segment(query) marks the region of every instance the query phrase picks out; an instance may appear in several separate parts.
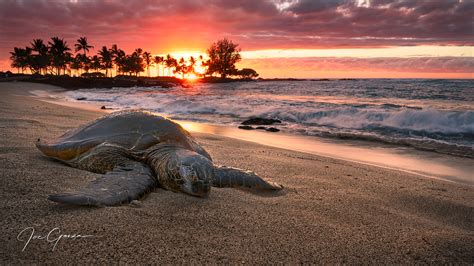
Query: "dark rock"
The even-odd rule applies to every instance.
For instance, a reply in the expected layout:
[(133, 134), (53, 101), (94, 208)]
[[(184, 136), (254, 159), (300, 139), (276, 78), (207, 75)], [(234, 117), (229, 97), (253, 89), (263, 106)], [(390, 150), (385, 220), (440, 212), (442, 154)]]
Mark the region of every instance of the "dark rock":
[(253, 130), (254, 128), (250, 126), (246, 125), (245, 126), (241, 126), (237, 127), (240, 129), (247, 130)]
[(27, 81), (48, 84), (58, 86), (68, 89), (76, 89), (99, 88), (133, 87), (135, 86), (152, 87), (158, 86), (166, 88), (179, 85), (183, 82), (181, 80), (173, 77), (156, 77), (152, 78), (144, 77), (136, 77), (120, 75), (113, 78), (101, 77), (71, 77), (63, 75), (59, 76), (48, 75), (37, 77), (29, 74)]
[(102, 106), (100, 109), (104, 110), (108, 108), (104, 107), (106, 106)]
[(257, 118), (252, 118), (248, 119), (241, 123), (243, 125), (272, 125), (277, 123), (281, 123), (281, 121), (276, 119), (271, 119), (263, 118), (255, 117)]
[(261, 130), (266, 130), (267, 128), (262, 126), (258, 126), (257, 128), (256, 126), (256, 129)]
[(271, 128), (267, 128), (266, 131), (273, 132), (278, 132), (281, 130), (273, 127), (269, 127)]
[(75, 99), (79, 101), (80, 101), (88, 99), (85, 97), (79, 97)]

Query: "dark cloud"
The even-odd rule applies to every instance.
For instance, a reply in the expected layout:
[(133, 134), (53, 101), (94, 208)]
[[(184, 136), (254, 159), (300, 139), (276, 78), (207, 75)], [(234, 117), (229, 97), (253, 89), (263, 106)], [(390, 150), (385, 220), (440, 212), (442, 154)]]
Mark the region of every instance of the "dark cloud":
[(297, 14), (301, 14), (319, 12), (325, 11), (330, 9), (334, 9), (340, 6), (345, 6), (343, 5), (351, 4), (351, 0), (322, 0), (318, 1), (310, 0), (301, 0), (299, 1), (298, 1), (294, 4), (289, 6), (286, 10)]
[(117, 43), (126, 49), (130, 50), (139, 45), (146, 49), (164, 49), (158, 52), (175, 47), (179, 49), (199, 47), (218, 38), (229, 37), (241, 45), (243, 49), (297, 48), (352, 47), (372, 47), (427, 44), (438, 45), (474, 45), (473, 28), (474, 0), (440, 0), (367, 0), (363, 1), (349, 0), (281, 0), (265, 1), (245, 0), (239, 1), (227, 0), (135, 0), (0, 0), (0, 59), (7, 57), (12, 47), (25, 45), (33, 38), (47, 38), (58, 35), (66, 38), (70, 43), (81, 36), (86, 36), (96, 45)]

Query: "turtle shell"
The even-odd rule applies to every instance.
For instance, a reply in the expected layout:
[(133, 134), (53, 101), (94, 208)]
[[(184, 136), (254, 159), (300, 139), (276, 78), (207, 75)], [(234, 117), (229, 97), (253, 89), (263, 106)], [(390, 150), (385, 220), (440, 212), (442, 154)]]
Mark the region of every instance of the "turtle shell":
[(103, 143), (107, 143), (117, 145), (133, 152), (138, 152), (160, 143), (178, 143), (207, 157), (210, 157), (197, 143), (187, 131), (178, 124), (162, 116), (150, 112), (138, 110), (133, 110), (129, 111), (122, 111), (113, 113), (67, 132), (58, 138), (50, 141), (43, 141), (38, 139), (36, 146), (44, 153), (49, 156), (57, 158), (61, 160), (71, 160), (97, 146)]

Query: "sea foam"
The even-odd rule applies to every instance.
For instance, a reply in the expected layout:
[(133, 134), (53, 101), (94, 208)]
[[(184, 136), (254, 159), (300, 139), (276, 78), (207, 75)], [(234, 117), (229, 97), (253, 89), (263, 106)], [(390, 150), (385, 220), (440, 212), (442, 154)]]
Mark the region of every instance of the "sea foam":
[(250, 82), (242, 82), (222, 84), (199, 84), (189, 88), (139, 88), (89, 89), (64, 92), (64, 97), (70, 100), (84, 98), (90, 102), (99, 102), (112, 108), (119, 109), (141, 108), (151, 110), (175, 119), (197, 121), (211, 123), (236, 125), (245, 119), (255, 116), (280, 119), (283, 123), (280, 128), (290, 133), (312, 135), (324, 137), (361, 139), (403, 145), (461, 156), (474, 157), (474, 91), (470, 81), (456, 80), (373, 80), (343, 81)]

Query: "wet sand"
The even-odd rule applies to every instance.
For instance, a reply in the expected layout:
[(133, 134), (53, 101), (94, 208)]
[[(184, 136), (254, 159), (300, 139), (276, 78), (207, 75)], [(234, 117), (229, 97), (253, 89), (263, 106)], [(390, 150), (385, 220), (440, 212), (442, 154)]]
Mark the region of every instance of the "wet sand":
[[(157, 189), (137, 204), (118, 207), (94, 208), (73, 207), (56, 204), (47, 200), (47, 195), (83, 186), (99, 175), (72, 168), (44, 156), (33, 146), (37, 137), (52, 138), (69, 129), (103, 115), (102, 112), (77, 109), (40, 101), (28, 95), (29, 90), (49, 90), (58, 88), (46, 85), (16, 82), (12, 83), (0, 83), (0, 142), (1, 232), (0, 245), (1, 263), (52, 263), (57, 264), (91, 262), (154, 263), (303, 263), (307, 262), (340, 263), (474, 263), (474, 187), (433, 179), (393, 170), (276, 148), (206, 133), (194, 134), (217, 163), (251, 170), (286, 187), (284, 194), (265, 197), (233, 189), (213, 189), (209, 198), (201, 199)], [(34, 235), (43, 237), (55, 228), (60, 228), (50, 234), (50, 242), (45, 239), (32, 239), (23, 251), (32, 229), (36, 230)], [(53, 252), (54, 241), (61, 234), (68, 235), (77, 234), (93, 236), (60, 239)]]

